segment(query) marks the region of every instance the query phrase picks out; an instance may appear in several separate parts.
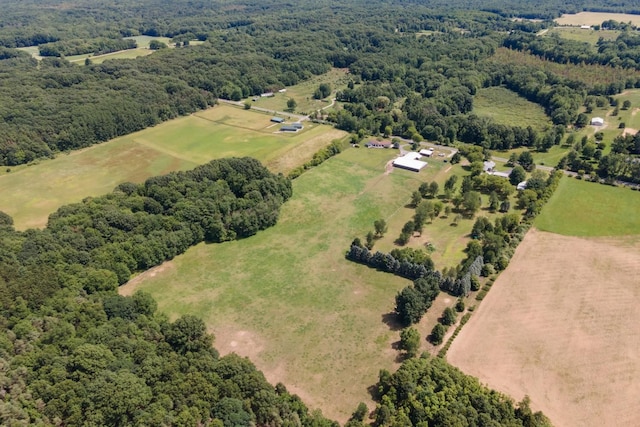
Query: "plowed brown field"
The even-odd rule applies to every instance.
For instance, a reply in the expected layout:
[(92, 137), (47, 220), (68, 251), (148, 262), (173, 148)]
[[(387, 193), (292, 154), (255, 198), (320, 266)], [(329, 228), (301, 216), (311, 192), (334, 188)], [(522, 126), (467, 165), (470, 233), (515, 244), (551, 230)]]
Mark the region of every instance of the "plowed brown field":
[(543, 411), (557, 427), (590, 426), (640, 426), (640, 244), (638, 236), (619, 238), (589, 238), (569, 237), (531, 230), (520, 245), (507, 270), (500, 275), (488, 295), (454, 342), (448, 353), (448, 361), (492, 387), (504, 392), (519, 400), (529, 394), (534, 409)]

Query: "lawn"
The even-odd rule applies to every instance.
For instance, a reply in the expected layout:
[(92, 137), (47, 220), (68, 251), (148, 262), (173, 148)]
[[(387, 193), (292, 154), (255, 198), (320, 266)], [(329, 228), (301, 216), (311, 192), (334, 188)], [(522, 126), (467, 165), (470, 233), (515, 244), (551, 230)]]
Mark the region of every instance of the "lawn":
[[(220, 105), (201, 113), (202, 117), (194, 115), (173, 120), (148, 129), (82, 150), (60, 155), (51, 160), (43, 160), (35, 164), (11, 168), (10, 174), (4, 168), (0, 173), (1, 210), (13, 216), (17, 229), (45, 226), (48, 215), (62, 205), (79, 201), (88, 196), (94, 196), (109, 192), (118, 184), (126, 181), (141, 182), (149, 177), (175, 170), (186, 170), (216, 158), (231, 156), (252, 156), (266, 163), (272, 170), (285, 173), (308, 160), (317, 151), (328, 144), (334, 139), (343, 137), (344, 133), (327, 126), (313, 125), (299, 133), (287, 135), (273, 133), (268, 127), (270, 123), (265, 115), (224, 105)], [(255, 127), (257, 122), (265, 126), (261, 129), (229, 125), (243, 120)]]
[(474, 98), (474, 103), (473, 112), (479, 116), (484, 117), (488, 117), (501, 124), (512, 126), (520, 126), (525, 128), (530, 126), (539, 131), (544, 131), (553, 125), (545, 113), (542, 107), (519, 96), (515, 93), (503, 87), (491, 87), (479, 90)]
[[(249, 102), (258, 107), (265, 108), (276, 111), (285, 111), (287, 108), (287, 101), (291, 98), (297, 102), (296, 112), (308, 114), (321, 109), (330, 105), (330, 101), (335, 95), (336, 90), (344, 89), (347, 85), (349, 78), (346, 69), (339, 69), (335, 68), (327, 73), (318, 76), (314, 76), (296, 85), (288, 87), (284, 93), (275, 93), (273, 97), (260, 98), (254, 102), (250, 100), (253, 98), (248, 98)], [(332, 90), (332, 94), (325, 100), (319, 100), (313, 99), (313, 92), (323, 83), (330, 83)]]
[(165, 44), (168, 46), (172, 45), (170, 38), (166, 37), (157, 37), (151, 36), (142, 35), (138, 36), (126, 37), (123, 39), (131, 39), (136, 41), (138, 48), (149, 48), (150, 42), (156, 40)]
[(403, 206), (417, 182), (415, 174), (394, 172), (385, 175), (385, 165), (396, 153), (390, 150), (368, 150), (351, 148), (293, 181), (294, 195), (284, 206), (277, 225), (250, 238), (222, 244), (198, 245), (160, 268), (143, 274), (141, 279), (120, 289), (128, 294), (135, 288), (150, 292), (158, 301), (160, 309), (172, 318), (188, 313), (203, 317), (216, 338), (215, 346), (224, 353), (233, 351), (250, 357), (272, 382), (281, 381), (313, 408), (321, 408), (326, 415), (345, 421), (360, 401), (369, 401), (368, 387), (376, 382), (379, 368), (392, 369), (397, 352), (391, 347), (398, 334), (384, 323), (383, 315), (393, 310), (395, 293), (410, 282), (345, 260), (344, 254), (353, 238), (367, 233), (375, 219), (388, 217)]
[(536, 219), (535, 226), (541, 230), (571, 236), (619, 236), (640, 234), (640, 223), (637, 214), (640, 210), (640, 194), (628, 188), (613, 187), (566, 177), (561, 180), (558, 188), (540, 214)]

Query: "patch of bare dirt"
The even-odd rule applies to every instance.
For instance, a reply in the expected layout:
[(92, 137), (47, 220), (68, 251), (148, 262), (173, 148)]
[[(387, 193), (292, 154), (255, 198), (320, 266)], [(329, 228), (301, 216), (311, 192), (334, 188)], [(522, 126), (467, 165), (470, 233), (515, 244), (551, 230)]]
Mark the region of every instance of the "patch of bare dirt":
[(638, 113), (639, 110), (640, 112), (640, 108), (636, 108), (638, 107), (634, 108), (633, 108), (631, 112), (631, 116), (633, 117), (634, 116)]
[(631, 128), (625, 128), (622, 134), (622, 136), (631, 135), (635, 135), (638, 131), (637, 129)]
[(485, 383), (520, 400), (526, 395), (530, 396), (533, 408), (544, 412), (555, 426), (640, 426), (638, 399), (640, 395), (640, 312), (637, 307), (640, 303), (640, 241), (636, 238), (589, 238), (569, 237), (531, 230), (518, 248), (508, 268), (500, 276), (487, 296), (458, 336), (449, 350), (447, 360)]
[(133, 294), (137, 288), (140, 283), (147, 279), (155, 276), (169, 269), (173, 269), (174, 267), (173, 261), (167, 261), (162, 264), (158, 266), (152, 268), (136, 276), (125, 284), (119, 287), (118, 293), (123, 296), (129, 296)]

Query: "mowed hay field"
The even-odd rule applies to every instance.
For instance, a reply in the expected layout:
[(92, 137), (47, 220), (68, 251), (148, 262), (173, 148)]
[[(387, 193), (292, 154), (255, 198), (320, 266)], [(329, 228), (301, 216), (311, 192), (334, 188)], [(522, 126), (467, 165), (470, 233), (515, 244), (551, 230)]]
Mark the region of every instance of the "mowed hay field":
[[(455, 340), (447, 355), (448, 361), (487, 384), (519, 400), (528, 394), (535, 409), (543, 411), (556, 426), (640, 426), (640, 413), (637, 406), (640, 393), (640, 312), (637, 308), (640, 303), (640, 241), (637, 228), (629, 228), (629, 235), (597, 237), (594, 232), (588, 237), (567, 236), (532, 229), (518, 248), (508, 268), (501, 274), (489, 293)], [(542, 212), (565, 209), (572, 211), (571, 202), (557, 196), (564, 189), (576, 189), (571, 185), (575, 180), (564, 178), (557, 192)], [(596, 205), (589, 210), (594, 231), (601, 225), (602, 234), (614, 234), (605, 226), (606, 210)], [(608, 197), (617, 197), (618, 207), (628, 198), (639, 199), (640, 194), (628, 190)], [(590, 183), (578, 182), (595, 190), (621, 190)], [(584, 215), (574, 217), (568, 221), (587, 223), (591, 220)], [(564, 232), (571, 230), (558, 220), (557, 228)]]
[(376, 383), (380, 368), (394, 369), (397, 352), (391, 344), (398, 340), (398, 332), (385, 323), (386, 314), (393, 310), (395, 294), (411, 282), (345, 260), (344, 255), (354, 237), (363, 236), (372, 229), (374, 220), (389, 217), (409, 200), (411, 192), (432, 173), (426, 169), (419, 174), (399, 169), (385, 175), (385, 165), (397, 152), (393, 150), (359, 149), (351, 148), (293, 180), (293, 198), (284, 205), (278, 224), (247, 239), (220, 244), (198, 245), (172, 261), (146, 273), (121, 288), (121, 293), (129, 294), (138, 289), (150, 292), (158, 302), (159, 308), (173, 319), (187, 312), (202, 317), (216, 337), (214, 345), (223, 353), (235, 352), (251, 359), (272, 383), (281, 381), (313, 408), (320, 408), (326, 416), (345, 422), (361, 401), (368, 402), (370, 410), (374, 407), (367, 389)]
[(232, 156), (251, 156), (260, 160), (274, 171), (286, 173), (312, 157), (314, 153), (335, 139), (342, 137), (346, 134), (331, 127), (305, 123), (305, 130), (295, 134), (280, 134), (270, 121), (269, 115), (224, 105), (220, 105), (203, 112), (169, 121), (148, 129), (68, 154), (60, 154), (54, 159), (41, 161), (37, 164), (12, 168), (10, 173), (0, 172), (0, 209), (13, 217), (17, 228), (41, 227), (45, 225), (49, 214), (62, 205), (79, 201), (86, 197), (100, 195), (112, 191), (115, 186), (126, 181), (141, 182), (149, 177), (177, 170), (187, 170), (216, 158)]

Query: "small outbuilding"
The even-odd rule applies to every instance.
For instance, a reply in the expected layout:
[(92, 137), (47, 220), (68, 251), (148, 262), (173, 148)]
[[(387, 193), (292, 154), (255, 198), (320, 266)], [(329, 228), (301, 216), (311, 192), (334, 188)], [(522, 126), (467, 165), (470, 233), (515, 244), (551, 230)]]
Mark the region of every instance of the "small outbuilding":
[(278, 123), (282, 123), (286, 120), (284, 118), (278, 117), (273, 117), (269, 120), (272, 122)]
[(296, 132), (300, 129), (291, 125), (285, 125), (280, 128), (280, 131), (285, 132)]
[(298, 122), (295, 122), (290, 125), (294, 127), (295, 127), (295, 128), (300, 130), (304, 128), (303, 127), (302, 123)]
[(382, 141), (372, 140), (365, 143), (365, 147), (370, 148), (390, 148), (392, 145), (392, 143), (388, 141)]
[(593, 117), (591, 120), (591, 125), (596, 126), (603, 126), (604, 124), (604, 119), (600, 117)]
[(427, 162), (419, 160), (422, 156), (418, 153), (414, 152), (409, 152), (403, 156), (396, 158), (393, 162), (393, 166), (411, 171), (418, 172), (423, 168), (427, 166)]
[(421, 149), (419, 152), (419, 154), (426, 157), (430, 157), (432, 156), (434, 152), (433, 148), (429, 148), (427, 149)]
[(496, 165), (496, 163), (492, 161), (484, 161), (483, 166), (483, 170), (488, 173), (492, 172)]
[(490, 173), (492, 174), (491, 175), (500, 177), (505, 178), (509, 178), (511, 171), (507, 172), (504, 172), (494, 171)]
[(523, 181), (519, 183), (518, 184), (516, 188), (518, 189), (516, 190), (522, 191), (526, 189), (527, 187), (527, 181)]

